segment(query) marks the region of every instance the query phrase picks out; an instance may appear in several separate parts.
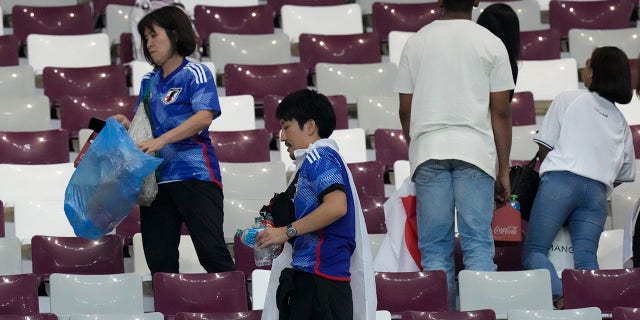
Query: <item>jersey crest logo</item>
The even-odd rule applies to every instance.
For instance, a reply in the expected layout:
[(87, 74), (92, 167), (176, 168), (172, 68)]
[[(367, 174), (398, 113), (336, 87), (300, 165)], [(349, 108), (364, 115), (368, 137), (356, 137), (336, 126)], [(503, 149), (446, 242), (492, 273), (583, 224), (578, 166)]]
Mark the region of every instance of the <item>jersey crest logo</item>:
[(166, 104), (170, 104), (176, 101), (179, 95), (182, 90), (182, 88), (171, 88), (167, 93), (163, 99), (163, 103)]

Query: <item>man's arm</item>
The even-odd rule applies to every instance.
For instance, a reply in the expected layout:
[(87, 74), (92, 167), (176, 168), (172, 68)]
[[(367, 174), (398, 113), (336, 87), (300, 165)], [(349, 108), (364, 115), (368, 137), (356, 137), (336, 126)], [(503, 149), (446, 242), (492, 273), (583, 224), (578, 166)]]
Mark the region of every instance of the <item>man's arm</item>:
[(498, 170), (495, 183), (495, 200), (499, 203), (504, 203), (509, 197), (511, 190), (509, 179), (509, 159), (512, 140), (512, 131), (511, 108), (509, 100), (510, 92), (508, 91), (490, 92), (490, 110), (492, 127), (494, 136), (494, 141), (496, 146), (498, 165)]
[[(347, 213), (347, 202), (346, 193), (341, 190), (336, 190), (327, 194), (322, 198), (322, 202), (319, 207), (304, 217), (292, 223), (292, 226), (297, 229), (298, 235), (309, 233), (324, 228), (342, 217)], [(289, 238), (286, 234), (286, 227), (280, 227), (278, 228), (268, 228), (258, 234), (256, 238), (256, 244), (259, 248), (263, 248), (273, 244), (285, 243)]]
[(413, 94), (409, 94), (399, 93), (399, 115), (402, 128), (404, 136), (408, 145), (410, 142), (410, 134), (409, 136), (410, 131), (411, 109)]

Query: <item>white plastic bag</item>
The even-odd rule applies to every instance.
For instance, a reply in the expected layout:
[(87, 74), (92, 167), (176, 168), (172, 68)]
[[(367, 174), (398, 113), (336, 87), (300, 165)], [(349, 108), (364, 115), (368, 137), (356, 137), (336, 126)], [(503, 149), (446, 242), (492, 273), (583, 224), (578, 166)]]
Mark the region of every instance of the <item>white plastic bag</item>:
[(574, 269), (573, 248), (569, 231), (566, 228), (562, 227), (556, 236), (549, 250), (548, 257), (554, 266), (559, 277), (561, 277), (561, 274), (564, 269)]
[[(145, 111), (144, 105), (139, 105), (130, 125), (129, 134), (136, 144), (146, 140), (152, 139), (154, 138), (150, 122)], [(154, 171), (143, 179), (143, 182), (140, 188), (140, 192), (137, 200), (136, 201), (138, 205), (145, 206), (150, 206), (154, 200), (158, 191), (158, 188), (155, 173)]]

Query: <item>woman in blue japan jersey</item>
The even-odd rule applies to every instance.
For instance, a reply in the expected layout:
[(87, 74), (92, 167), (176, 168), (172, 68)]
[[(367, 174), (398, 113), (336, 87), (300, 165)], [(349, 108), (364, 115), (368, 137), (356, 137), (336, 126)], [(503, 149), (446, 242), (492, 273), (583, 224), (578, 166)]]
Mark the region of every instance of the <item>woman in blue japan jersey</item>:
[[(209, 272), (233, 271), (234, 266), (223, 236), (223, 196), (219, 164), (208, 134), (208, 128), (212, 120), (221, 114), (216, 87), (211, 73), (205, 65), (185, 59), (196, 49), (196, 37), (188, 16), (179, 7), (167, 6), (151, 12), (138, 23), (138, 30), (143, 40), (143, 50), (146, 60), (154, 66), (154, 70), (143, 77), (138, 106), (147, 100), (155, 138), (138, 143), (138, 148), (147, 153), (156, 153), (164, 160), (157, 173), (159, 190), (155, 200), (149, 207), (141, 206), (141, 228), (144, 252), (151, 273), (164, 272), (178, 273), (178, 250), (181, 226), (184, 221), (188, 228), (201, 264)], [(123, 115), (115, 115), (117, 119), (127, 127), (131, 123)]]

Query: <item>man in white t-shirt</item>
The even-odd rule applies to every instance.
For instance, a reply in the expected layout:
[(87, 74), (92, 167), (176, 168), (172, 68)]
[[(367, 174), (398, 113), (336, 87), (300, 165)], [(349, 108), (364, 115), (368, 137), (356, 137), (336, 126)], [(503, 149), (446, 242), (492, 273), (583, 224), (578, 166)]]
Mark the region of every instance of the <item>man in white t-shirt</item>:
[(400, 95), (400, 118), (404, 133), (410, 143), (409, 152), (411, 175), (416, 187), (417, 205), (418, 243), (421, 253), (421, 263), (424, 270), (444, 270), (448, 274), (450, 305), (455, 307), (454, 264), (454, 216), (457, 209), (457, 222), (462, 242), (465, 269), (485, 271), (493, 271), (497, 269), (493, 261), (494, 251), (491, 223), (495, 200), (502, 204), (508, 198), (510, 187), (508, 176), (511, 139), (511, 119), (509, 92), (514, 86), (508, 55), (502, 41), (486, 29), (471, 21), (471, 9), (478, 4), (478, 0), (439, 0), (442, 10), (442, 17), (424, 27), (407, 41), (401, 57), (395, 89)]

